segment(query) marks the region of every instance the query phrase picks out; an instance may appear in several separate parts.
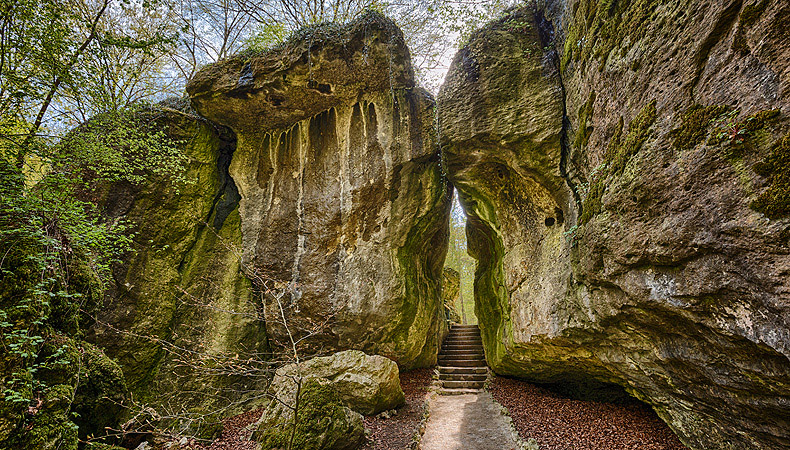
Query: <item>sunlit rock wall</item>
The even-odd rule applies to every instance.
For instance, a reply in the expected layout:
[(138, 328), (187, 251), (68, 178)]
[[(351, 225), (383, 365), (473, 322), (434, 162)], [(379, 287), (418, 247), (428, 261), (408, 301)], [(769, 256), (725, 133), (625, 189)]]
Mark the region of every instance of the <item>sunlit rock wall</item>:
[(264, 310), (268, 332), (274, 343), (289, 346), (289, 332), (297, 338), (314, 333), (306, 342), (317, 352), (351, 348), (388, 356), (405, 368), (434, 364), (443, 326), (440, 293), (442, 266), (447, 247), (450, 188), (442, 176), (434, 128), (433, 98), (415, 85), (409, 55), (400, 31), (388, 20), (370, 12), (343, 29), (329, 25), (307, 30), (280, 47), (255, 55), (242, 55), (201, 70), (187, 87), (195, 108), (209, 119), (233, 129), (239, 140), (229, 171), (238, 188), (242, 239), (241, 252), (245, 273), (266, 292)]

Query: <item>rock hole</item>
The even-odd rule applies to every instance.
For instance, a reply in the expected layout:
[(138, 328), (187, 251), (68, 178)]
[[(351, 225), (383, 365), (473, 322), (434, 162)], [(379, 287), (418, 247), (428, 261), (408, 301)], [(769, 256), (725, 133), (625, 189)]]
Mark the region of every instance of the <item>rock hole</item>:
[(504, 171), (500, 168), (498, 168), (497, 171), (497, 175), (500, 180), (504, 180), (505, 176)]
[(561, 208), (555, 207), (555, 215), (557, 224), (562, 224), (564, 221), (564, 214)]
[(548, 227), (550, 227), (554, 225), (555, 223), (555, 218), (551, 217), (549, 217), (545, 219), (545, 225)]
[(271, 94), (268, 99), (269, 102), (274, 106), (281, 106), (285, 100), (284, 96), (277, 94)]
[(320, 93), (327, 94), (331, 94), (332, 90), (330, 85), (328, 84), (319, 83), (314, 80), (309, 80), (308, 83), (308, 88), (311, 89), (319, 91)]

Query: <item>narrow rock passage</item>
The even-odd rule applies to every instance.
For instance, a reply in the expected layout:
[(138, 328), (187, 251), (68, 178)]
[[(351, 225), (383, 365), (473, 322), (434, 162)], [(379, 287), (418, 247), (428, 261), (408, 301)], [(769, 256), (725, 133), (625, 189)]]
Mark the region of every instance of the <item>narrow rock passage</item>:
[(512, 434), (511, 427), (503, 413), (501, 407), (495, 403), (490, 393), (483, 391), (477, 394), (451, 395), (436, 395), (430, 401), (430, 414), (420, 446), (420, 450), (509, 450), (517, 448), (516, 442)]

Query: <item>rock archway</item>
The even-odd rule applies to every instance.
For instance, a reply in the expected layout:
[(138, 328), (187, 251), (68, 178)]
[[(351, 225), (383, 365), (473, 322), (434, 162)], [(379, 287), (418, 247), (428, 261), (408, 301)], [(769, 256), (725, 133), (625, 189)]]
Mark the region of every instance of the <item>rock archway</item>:
[[(727, 41), (746, 31), (733, 25), (737, 1), (725, 10), (703, 0), (692, 2), (695, 8), (709, 9), (710, 19), (698, 24), (685, 2), (655, 8), (654, 2), (615, 2), (603, 11), (595, 1), (548, 2), (550, 21), (540, 9), (518, 9), (473, 34), (466, 46), (456, 56), (437, 100), (444, 160), (468, 214), (469, 249), (478, 260), (475, 291), (477, 312), (489, 365), (497, 373), (589, 391), (616, 385), (651, 405), (690, 448), (784, 448), (789, 438), (790, 365), (787, 290), (788, 251), (781, 250), (786, 222), (773, 222), (761, 214), (756, 192), (765, 192), (765, 179), (748, 167), (781, 150), (788, 129), (787, 102), (732, 83), (749, 75), (737, 73), (739, 53)], [(728, 145), (714, 119), (692, 122), (707, 110), (692, 102), (743, 104), (742, 125), (754, 124), (748, 157)], [(769, 76), (777, 68), (768, 55), (779, 50), (766, 48), (762, 56), (748, 60)], [(768, 8), (762, 16), (765, 29), (781, 22), (782, 8)], [(680, 52), (703, 55), (694, 61), (651, 59)], [(670, 36), (709, 36), (711, 40), (676, 40)], [(667, 79), (683, 78), (668, 90)], [(691, 144), (680, 138), (690, 134), (697, 136)], [(637, 63), (652, 67), (640, 72)], [(562, 35), (555, 39), (554, 24)], [(727, 72), (730, 80), (715, 75)]]

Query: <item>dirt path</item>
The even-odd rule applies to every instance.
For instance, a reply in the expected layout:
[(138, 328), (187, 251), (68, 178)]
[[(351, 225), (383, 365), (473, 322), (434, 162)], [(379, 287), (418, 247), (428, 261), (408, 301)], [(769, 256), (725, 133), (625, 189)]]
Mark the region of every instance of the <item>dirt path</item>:
[(478, 394), (452, 395), (436, 395), (429, 402), (430, 414), (420, 446), (420, 450), (509, 450), (517, 448), (510, 424), (502, 413), (502, 408), (495, 403), (490, 393), (482, 391)]

